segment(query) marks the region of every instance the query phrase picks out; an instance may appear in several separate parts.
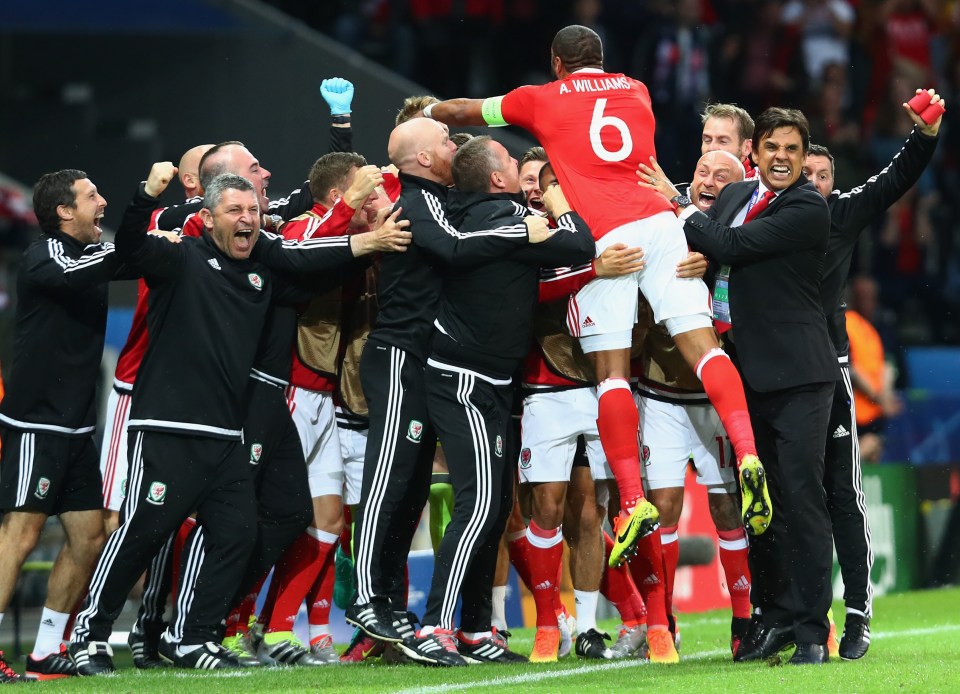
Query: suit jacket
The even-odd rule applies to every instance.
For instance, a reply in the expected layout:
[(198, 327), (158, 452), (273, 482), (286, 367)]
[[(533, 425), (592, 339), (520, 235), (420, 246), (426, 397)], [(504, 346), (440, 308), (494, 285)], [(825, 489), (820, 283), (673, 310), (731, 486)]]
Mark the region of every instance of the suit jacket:
[(802, 175), (795, 184), (781, 193), (752, 221), (739, 227), (728, 226), (747, 202), (759, 184), (756, 180), (730, 184), (723, 189), (708, 214), (697, 211), (685, 221), (684, 230), (690, 244), (718, 263), (730, 265), (729, 297), (736, 351), (742, 373), (749, 387), (758, 392), (767, 392), (813, 383), (836, 381), (839, 376), (837, 359), (828, 334), (821, 297), (820, 287), (830, 229), (830, 216), (827, 202)]

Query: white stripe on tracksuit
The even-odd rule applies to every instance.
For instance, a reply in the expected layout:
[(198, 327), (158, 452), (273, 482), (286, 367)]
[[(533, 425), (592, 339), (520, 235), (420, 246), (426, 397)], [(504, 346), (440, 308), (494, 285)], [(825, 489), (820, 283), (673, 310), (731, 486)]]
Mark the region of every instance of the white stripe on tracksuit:
[(35, 434), (24, 432), (21, 437), (20, 444), (19, 469), (18, 489), (15, 506), (20, 507), (25, 505), (29, 494), (35, 451)]
[(173, 533), (151, 562), (141, 602), (142, 610), (142, 620), (147, 621), (160, 621), (164, 614), (167, 595), (162, 592), (165, 576), (170, 570), (169, 564), (172, 560), (174, 541), (177, 533)]
[(189, 536), (188, 555), (185, 568), (180, 578), (179, 586), (174, 587), (177, 591), (176, 614), (169, 628), (171, 639), (178, 644), (182, 639), (185, 624), (195, 596), (195, 590), (198, 576), (202, 568), (205, 557), (204, 541), (202, 525), (197, 524)]
[(849, 366), (842, 366), (841, 371), (846, 390), (850, 403), (850, 414), (851, 426), (850, 437), (852, 449), (852, 463), (851, 468), (852, 486), (856, 494), (856, 503), (862, 517), (867, 550), (866, 560), (867, 564), (866, 571), (867, 575), (866, 590), (867, 595), (865, 612), (868, 617), (872, 615), (873, 586), (870, 578), (874, 561), (874, 555), (872, 547), (872, 540), (865, 498), (862, 485), (862, 475), (854, 393)]
[(475, 457), (476, 486), (477, 492), (471, 516), (466, 526), (455, 551), (443, 598), (440, 615), (440, 628), (452, 629), (454, 624), (454, 615), (457, 599), (478, 539), (490, 516), (492, 498), (494, 491), (492, 487), (492, 459), (485, 422), (480, 412), (470, 399), (474, 389), (476, 378), (474, 374), (461, 372), (459, 376), (457, 399), (463, 406), (473, 442)]
[(356, 563), (358, 604), (369, 603), (373, 595), (371, 562), (380, 559), (373, 557), (373, 536), (375, 535), (381, 508), (391, 476), (397, 441), (401, 428), (400, 417), (403, 401), (403, 390), (401, 382), (401, 375), (406, 357), (406, 352), (390, 345), (390, 369), (388, 377), (387, 410), (378, 460), (368, 498), (364, 507), (360, 536), (357, 547)]
[(106, 577), (111, 569), (117, 553), (128, 532), (139, 503), (144, 467), (142, 453), (143, 432), (137, 432), (129, 472), (128, 491), (122, 511), (123, 522), (116, 531), (110, 535), (90, 582), (88, 606), (78, 614), (73, 638), (74, 642), (85, 641), (89, 631), (89, 620), (95, 613), (100, 600)]

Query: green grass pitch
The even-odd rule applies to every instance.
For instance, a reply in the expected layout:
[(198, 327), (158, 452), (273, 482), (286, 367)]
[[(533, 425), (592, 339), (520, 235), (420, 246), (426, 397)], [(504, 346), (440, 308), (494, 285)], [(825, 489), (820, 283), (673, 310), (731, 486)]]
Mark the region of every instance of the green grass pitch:
[[(510, 692), (609, 692), (613, 694), (642, 691), (670, 694), (685, 692), (761, 693), (896, 692), (960, 692), (960, 587), (894, 595), (876, 599), (871, 629), (873, 640), (868, 656), (857, 662), (832, 661), (824, 666), (790, 667), (766, 663), (734, 664), (728, 652), (729, 612), (718, 612), (679, 616), (682, 637), (681, 664), (674, 666), (659, 666), (635, 660), (605, 662), (580, 660), (572, 655), (556, 664), (433, 669), (414, 665), (393, 666), (378, 662), (311, 669), (252, 669), (222, 673), (199, 673), (170, 669), (140, 673), (131, 667), (128, 653), (117, 653), (118, 673), (107, 677), (61, 680), (24, 686), (35, 692), (129, 692), (135, 694), (197, 692), (307, 692), (311, 691), (435, 693), (444, 694), (468, 690)], [(517, 629), (510, 645), (519, 652), (529, 653), (534, 635), (532, 629)], [(838, 627), (842, 632), (842, 605), (836, 604)], [(613, 631), (614, 623), (600, 625)]]

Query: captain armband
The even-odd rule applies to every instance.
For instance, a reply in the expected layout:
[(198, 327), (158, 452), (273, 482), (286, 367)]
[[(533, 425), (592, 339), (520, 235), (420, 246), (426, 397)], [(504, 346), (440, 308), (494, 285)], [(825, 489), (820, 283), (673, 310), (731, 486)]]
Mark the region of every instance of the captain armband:
[(504, 118), (502, 114), (502, 104), (503, 96), (489, 97), (482, 102), (481, 111), (482, 118), (489, 127), (501, 127), (509, 124)]

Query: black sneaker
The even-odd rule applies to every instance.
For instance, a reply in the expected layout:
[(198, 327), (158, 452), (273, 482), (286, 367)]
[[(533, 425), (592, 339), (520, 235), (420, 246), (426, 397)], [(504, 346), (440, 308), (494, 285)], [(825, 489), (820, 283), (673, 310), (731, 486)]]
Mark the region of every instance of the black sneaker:
[(498, 638), (498, 632), (494, 629), (490, 636), (474, 641), (466, 639), (461, 631), (457, 633), (458, 652), (468, 664), (482, 664), (489, 663), (508, 664), (529, 662), (528, 658), (509, 650), (505, 641), (502, 637)]
[(236, 669), (242, 667), (231, 652), (218, 643), (209, 641), (185, 653), (181, 653), (180, 648), (176, 648), (172, 661), (174, 666), (179, 668), (203, 670)]
[(403, 638), (394, 625), (394, 614), (391, 608), (390, 600), (386, 597), (374, 596), (369, 603), (350, 605), (345, 612), (345, 621), (358, 628), (373, 638), (392, 643), (399, 643)]
[(8, 684), (18, 683), (24, 680), (24, 678), (13, 670), (6, 661), (2, 651), (0, 651), (0, 684)]
[(70, 658), (76, 666), (76, 671), (79, 676), (94, 676), (114, 672), (115, 668), (112, 660), (113, 652), (109, 644), (104, 641), (82, 641), (71, 643), (67, 649)]
[(171, 639), (169, 630), (165, 630), (162, 634), (158, 643), (158, 654), (162, 662), (173, 666), (177, 657), (177, 649), (178, 643)]
[(608, 634), (592, 628), (585, 632), (581, 632), (577, 637), (575, 647), (576, 654), (587, 659), (612, 659), (613, 655), (611, 651), (604, 642), (612, 639)]
[(138, 669), (154, 669), (164, 666), (158, 650), (161, 635), (165, 628), (164, 624), (147, 623), (142, 625), (137, 621), (129, 633), (127, 641), (132, 653), (134, 667)]
[(400, 642), (397, 646), (403, 653), (416, 662), (423, 664), (447, 667), (454, 666), (466, 666), (467, 663), (457, 650), (457, 643), (452, 631), (439, 629), (428, 635), (420, 635)]
[(59, 652), (51, 654), (41, 659), (36, 659), (31, 655), (27, 658), (25, 675), (26, 679), (43, 681), (77, 676), (77, 669), (75, 665), (70, 659), (65, 645), (61, 644)]
[(871, 641), (869, 624), (871, 618), (855, 613), (847, 613), (845, 620), (844, 628), (839, 647), (839, 653), (842, 660), (856, 660), (862, 658), (867, 652)]
[(417, 630), (415, 626), (419, 623), (419, 619), (415, 613), (407, 611), (405, 612), (394, 612), (393, 626), (400, 635), (402, 640), (406, 640), (409, 638), (415, 638)]

